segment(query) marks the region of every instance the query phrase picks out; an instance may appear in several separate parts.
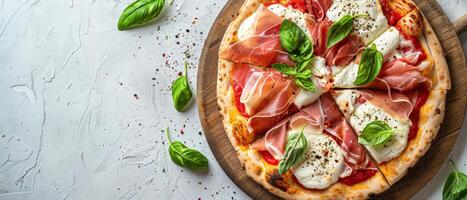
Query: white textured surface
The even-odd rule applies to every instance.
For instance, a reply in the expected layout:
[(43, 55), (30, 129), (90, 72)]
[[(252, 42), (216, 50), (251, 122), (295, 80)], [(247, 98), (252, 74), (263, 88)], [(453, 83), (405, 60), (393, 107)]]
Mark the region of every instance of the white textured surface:
[[(151, 26), (123, 32), (116, 31), (118, 16), (131, 0), (0, 0), (0, 112), (0, 199), (217, 199), (244, 199), (248, 197), (226, 176), (213, 157), (201, 131), (196, 109), (194, 105), (184, 114), (177, 113), (172, 107), (169, 86), (183, 68), (181, 63), (186, 59), (190, 62), (189, 78), (195, 91), (196, 67), (203, 42), (213, 21), (226, 1), (175, 0), (173, 6), (168, 6), (160, 20)], [(167, 155), (167, 145), (162, 130), (168, 126), (172, 129), (172, 137), (202, 151), (210, 159), (210, 171), (205, 174), (192, 173), (173, 164)], [(445, 167), (436, 176), (414, 199), (439, 199), (442, 184), (451, 168)], [(451, 156), (462, 170), (467, 171), (466, 137), (462, 133)], [(449, 11), (448, 16), (453, 20), (467, 12), (467, 2), (463, 0), (444, 0), (439, 3)], [(463, 35), (464, 48), (467, 44), (467, 35)], [(465, 126), (461, 132), (467, 133)]]

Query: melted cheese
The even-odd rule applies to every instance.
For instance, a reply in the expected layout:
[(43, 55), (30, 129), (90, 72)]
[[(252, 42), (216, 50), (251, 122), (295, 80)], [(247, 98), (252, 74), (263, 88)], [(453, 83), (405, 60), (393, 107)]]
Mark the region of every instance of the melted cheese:
[[(393, 135), (385, 144), (376, 146), (365, 146), (378, 163), (388, 161), (399, 156), (406, 147), (407, 146), (408, 136), (411, 124), (410, 120), (403, 120), (391, 115), (367, 101), (365, 103), (355, 106), (356, 99), (355, 94), (358, 94), (353, 90), (338, 91), (335, 98), (338, 105), (341, 110), (350, 110), (346, 112), (350, 124), (359, 136), (367, 124), (373, 121), (378, 120), (382, 121), (389, 125), (394, 130)], [(352, 107), (351, 111), (348, 107)]]
[(400, 39), (400, 34), (399, 32), (396, 28), (392, 27), (386, 31), (373, 42), (376, 45), (376, 49), (380, 51), (385, 59), (386, 60), (388, 60), (396, 50), (399, 45)]
[(358, 87), (353, 84), (353, 83), (356, 78), (357, 78), (359, 65), (353, 62), (349, 63), (346, 67), (338, 66), (331, 66), (333, 79), (334, 80), (333, 85), (336, 88), (353, 88)]
[(316, 91), (314, 92), (310, 92), (306, 90), (300, 88), (297, 95), (294, 100), (294, 104), (299, 108), (310, 104), (314, 102), (323, 94), (327, 92), (326, 85), (328, 83), (331, 76), (331, 73), (329, 69), (325, 64), (325, 59), (320, 57), (315, 57), (311, 63), (310, 66), (312, 70), (312, 75), (313, 73), (312, 79), (316, 87)]
[[(342, 151), (338, 145), (329, 135), (322, 134), (322, 130), (305, 127), (304, 132), (307, 142), (307, 149), (304, 156), (304, 159), (290, 168), (292, 172), (300, 183), (305, 187), (311, 189), (323, 189), (327, 188), (338, 180), (340, 175), (344, 169), (344, 159)], [(291, 130), (294, 131), (301, 131), (299, 130)]]
[(367, 17), (359, 17), (354, 19), (354, 33), (358, 35), (363, 41), (365, 45), (370, 43), (377, 37), (389, 28), (387, 20), (383, 13), (380, 5), (377, 0), (333, 0), (333, 3), (330, 8), (327, 12), (327, 16), (330, 20), (334, 22), (338, 20), (345, 15), (367, 14)]

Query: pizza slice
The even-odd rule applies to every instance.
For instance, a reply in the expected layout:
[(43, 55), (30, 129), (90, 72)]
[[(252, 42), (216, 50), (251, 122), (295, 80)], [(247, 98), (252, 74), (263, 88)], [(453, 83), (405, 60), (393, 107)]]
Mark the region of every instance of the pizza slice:
[[(265, 135), (246, 147), (239, 149), (238, 154), (249, 175), (279, 196), (286, 198), (310, 198), (339, 199), (344, 197), (349, 198), (362, 198), (371, 196), (389, 187), (371, 160), (362, 146), (358, 144), (356, 136), (336, 105), (330, 94), (326, 92), (317, 101), (310, 105), (303, 107), (300, 111), (276, 124)], [(293, 155), (297, 159), (295, 163), (289, 165), (290, 168), (284, 169), (282, 165), (286, 158), (290, 158), (289, 150), (297, 140), (291, 139), (298, 134), (303, 134), (302, 140), (306, 140), (302, 156)]]
[(358, 142), (363, 144), (377, 163), (382, 172), (390, 183), (394, 183), (407, 173), (408, 168), (414, 165), (418, 160), (427, 150), (435, 137), (444, 113), (444, 102), (439, 99), (444, 99), (446, 94), (446, 90), (428, 90), (425, 88), (420, 88), (406, 93), (382, 91), (376, 90), (360, 90), (350, 89), (333, 91), (332, 94), (338, 106), (353, 129), (359, 136)]
[[(413, 9), (398, 21), (396, 25), (391, 27), (378, 37), (354, 60), (346, 66), (332, 66), (334, 88), (373, 88), (389, 90), (395, 90), (403, 92), (411, 90), (421, 85), (429, 88), (438, 89), (450, 89), (449, 75), (446, 62), (442, 57), (442, 50), (438, 41), (431, 27), (423, 18), (418, 9)], [(375, 59), (375, 56), (363, 56), (367, 50), (373, 47), (381, 53), (382, 59), (382, 64), (374, 79), (363, 82), (358, 81), (361, 77), (370, 76), (370, 68), (377, 65), (367, 66), (364, 63), (371, 59)]]

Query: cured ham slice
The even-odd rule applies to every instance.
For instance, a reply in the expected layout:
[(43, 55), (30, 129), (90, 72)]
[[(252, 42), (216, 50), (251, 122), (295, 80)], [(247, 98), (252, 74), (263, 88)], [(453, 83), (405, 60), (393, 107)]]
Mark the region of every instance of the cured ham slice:
[(297, 113), (285, 119), (269, 130), (264, 137), (257, 140), (249, 146), (253, 149), (267, 151), (277, 159), (279, 159), (284, 155), (287, 136), (287, 130), (296, 129), (307, 125), (322, 130), (323, 133), (330, 136), (339, 144), (344, 155), (345, 163), (347, 168), (345, 176), (351, 175), (354, 170), (363, 169), (374, 169), (374, 167), (366, 153), (357, 141), (357, 138), (353, 131), (346, 121), (329, 93), (322, 95), (318, 101), (310, 105), (303, 108)]
[(332, 4), (332, 0), (306, 0), (306, 6), (309, 13), (313, 16), (316, 21), (322, 21), (326, 17), (326, 13), (329, 8), (330, 8)]
[(405, 92), (403, 91), (408, 91), (416, 87), (420, 84), (426, 82), (431, 82), (428, 78), (422, 75), (420, 67), (412, 65), (408, 59), (404, 58), (400, 58), (384, 63), (379, 75), (377, 79), (369, 85), (378, 88), (391, 88), (400, 91)]
[[(233, 83), (234, 87), (236, 107), (241, 111), (244, 110), (243, 116), (248, 117), (248, 131), (252, 134), (258, 135), (267, 131), (278, 122), (289, 115), (290, 112), (294, 112), (292, 104), (297, 90), (298, 89), (292, 80), (285, 78), (278, 72), (272, 69), (261, 69), (244, 64), (238, 64), (234, 66), (233, 73)], [(240, 92), (237, 91), (240, 87)]]
[(329, 48), (326, 47), (327, 39), (327, 32), (332, 23), (327, 18), (319, 22), (313, 21), (312, 20), (308, 21), (308, 26), (311, 31), (314, 44), (314, 54), (322, 57), (326, 58), (326, 64), (329, 66), (336, 66), (334, 65), (343, 66), (349, 64), (354, 58), (357, 54), (362, 45), (358, 42), (354, 36), (351, 36), (341, 41), (333, 46)]
[(261, 5), (258, 9), (256, 13), (249, 17), (254, 17), (253, 22), (252, 33), (249, 37), (231, 44), (228, 48), (219, 53), (219, 57), (225, 59), (239, 63), (245, 63), (260, 66), (269, 66), (275, 63), (282, 63), (290, 65), (294, 65), (293, 61), (291, 61), (286, 52), (282, 48), (280, 44), (279, 33), (280, 26), (283, 20), (283, 19), (265, 7)]

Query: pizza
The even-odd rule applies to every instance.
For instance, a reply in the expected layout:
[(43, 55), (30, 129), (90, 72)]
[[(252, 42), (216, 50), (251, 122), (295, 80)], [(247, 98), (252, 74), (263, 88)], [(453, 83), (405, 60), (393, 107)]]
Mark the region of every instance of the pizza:
[(364, 199), (372, 197), (388, 189), (406, 174), (427, 151), (436, 135), (444, 116), (446, 93), (451, 87), (448, 67), (439, 41), (431, 26), (415, 4), (409, 0), (246, 0), (228, 27), (221, 42), (219, 52), (217, 91), (217, 101), (226, 133), (247, 175), (275, 195), (287, 199)]

